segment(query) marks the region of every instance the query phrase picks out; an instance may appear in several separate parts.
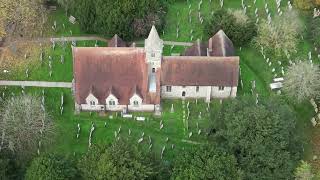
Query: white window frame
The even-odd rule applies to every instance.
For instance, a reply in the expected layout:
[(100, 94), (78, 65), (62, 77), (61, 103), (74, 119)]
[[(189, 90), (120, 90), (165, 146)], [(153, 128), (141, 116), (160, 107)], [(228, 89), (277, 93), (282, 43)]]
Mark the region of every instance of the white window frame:
[(196, 86), (196, 91), (198, 94), (200, 87), (199, 86)]
[(225, 87), (223, 86), (219, 86), (218, 89), (219, 87), (219, 91), (224, 91)]
[(90, 103), (91, 106), (95, 106), (96, 104), (97, 103), (93, 100), (91, 100)]

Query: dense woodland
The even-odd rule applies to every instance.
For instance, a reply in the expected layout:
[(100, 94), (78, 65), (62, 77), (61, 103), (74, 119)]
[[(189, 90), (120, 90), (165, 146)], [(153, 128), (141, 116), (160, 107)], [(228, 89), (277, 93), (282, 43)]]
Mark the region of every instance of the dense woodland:
[(69, 8), (70, 13), (74, 15), (78, 19), (81, 29), (89, 33), (95, 33), (105, 35), (110, 37), (117, 34), (127, 40), (131, 40), (133, 38), (137, 38), (146, 36), (151, 28), (152, 24), (155, 24), (160, 33), (164, 27), (165, 21), (165, 16), (167, 9), (168, 4), (166, 0), (135, 0), (137, 1), (125, 0), (116, 1), (110, 0), (99, 0), (95, 1), (85, 0), (80, 0), (75, 3), (71, 3), (71, 6)]

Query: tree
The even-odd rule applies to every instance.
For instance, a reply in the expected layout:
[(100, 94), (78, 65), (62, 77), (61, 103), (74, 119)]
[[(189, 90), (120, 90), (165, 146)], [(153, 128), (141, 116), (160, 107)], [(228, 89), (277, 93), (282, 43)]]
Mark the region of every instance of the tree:
[(90, 33), (95, 31), (94, 28), (94, 23), (97, 16), (95, 9), (95, 5), (93, 1), (87, 0), (78, 0), (77, 3), (74, 3), (72, 8), (78, 21), (80, 25), (80, 28), (85, 31)]
[(227, 151), (231, 151), (235, 156), (240, 167), (244, 173), (244, 179), (291, 179), (296, 165), (301, 156), (302, 148), (302, 144), (296, 132), (296, 118), (294, 113), (286, 103), (278, 97), (271, 97), (267, 99), (260, 98), (259, 102), (256, 106), (255, 98), (251, 97), (243, 97), (233, 100), (225, 101), (220, 113), (212, 115), (213, 124), (211, 132), (215, 132), (212, 136), (215, 142), (218, 142), (219, 147), (225, 147)]
[(0, 3), (0, 26), (1, 24), (0, 31), (0, 36), (6, 35), (10, 37), (19, 36), (30, 36), (35, 34), (39, 34), (43, 28), (43, 26), (46, 21), (46, 11), (43, 5), (43, 0), (1, 0)]
[(190, 151), (186, 151), (181, 153), (176, 159), (174, 166), (172, 175), (171, 179), (218, 179), (222, 180), (229, 179), (231, 180), (242, 179), (242, 172), (238, 169), (236, 159), (235, 157), (214, 146), (207, 146), (203, 147), (199, 147), (195, 148)]
[(235, 44), (241, 46), (243, 46), (250, 42), (255, 35), (256, 37), (257, 29), (255, 24), (251, 19), (251, 18), (246, 15), (243, 11), (239, 10), (229, 10), (227, 11), (223, 9), (216, 11), (210, 19), (209, 21), (205, 22), (205, 26), (204, 31), (205, 36), (212, 36), (222, 29), (226, 34), (233, 42)]
[(316, 18), (310, 18), (309, 22), (308, 20), (309, 26), (309, 36), (311, 40), (316, 47), (320, 47), (320, 18), (318, 17)]
[(9, 151), (4, 150), (0, 151), (0, 179), (9, 179), (7, 180), (14, 179), (20, 179), (21, 175), (21, 167), (19, 167), (14, 156), (10, 151)]
[(305, 10), (311, 10), (309, 9), (313, 8), (315, 0), (294, 0), (294, 6), (298, 8), (298, 9)]
[(289, 67), (287, 74), (285, 76), (284, 86), (283, 89), (286, 93), (289, 96), (296, 99), (299, 102), (313, 98), (315, 98), (320, 92), (320, 85), (319, 81), (320, 75), (319, 67), (317, 65), (313, 65), (308, 62), (304, 61), (303, 61)]
[(92, 147), (86, 155), (79, 162), (78, 166), (84, 179), (147, 179), (147, 178), (151, 179), (161, 175), (163, 167), (160, 163), (155, 160), (151, 154), (145, 153), (145, 151), (138, 148), (138, 147), (131, 144), (127, 141), (120, 140), (108, 146), (96, 146)]
[(71, 8), (73, 7), (73, 3), (75, 3), (74, 0), (57, 0), (57, 3), (65, 9), (66, 14), (67, 16), (70, 9)]
[(298, 180), (312, 180), (314, 176), (312, 172), (311, 165), (308, 163), (304, 161), (301, 161), (301, 162), (300, 166), (297, 167), (295, 173), (295, 179)]
[(26, 172), (25, 179), (29, 180), (41, 179), (52, 180), (76, 179), (77, 174), (77, 170), (74, 162), (70, 159), (57, 155), (42, 155), (44, 156), (37, 157), (32, 161), (30, 167), (28, 167)]
[(156, 1), (158, 0), (121, 0), (117, 1), (111, 0), (98, 0), (94, 1), (88, 0), (80, 0), (72, 4), (72, 8), (77, 18), (81, 28), (85, 31), (90, 33), (94, 33), (105, 34), (109, 36), (116, 34), (125, 39), (129, 40), (135, 37), (141, 37), (147, 35), (153, 23), (158, 26), (157, 27), (160, 32), (164, 25), (164, 21), (166, 5), (166, 0)]
[(320, 6), (320, 0), (314, 0), (314, 5), (316, 6)]
[(47, 141), (52, 137), (54, 127), (49, 115), (43, 109), (41, 105), (41, 101), (39, 97), (28, 95), (19, 96), (13, 97), (4, 102), (4, 108), (1, 113), (0, 126), (1, 139), (0, 140), (0, 149), (8, 149), (15, 153), (18, 157), (25, 158), (30, 158), (30, 155), (34, 154), (37, 150), (40, 144), (42, 148)]
[(270, 53), (277, 56), (284, 56), (289, 53), (293, 53), (296, 51), (297, 45), (299, 41), (298, 36), (302, 28), (301, 24), (301, 20), (300, 20), (297, 12), (293, 10), (289, 10), (284, 12), (282, 16), (277, 16), (272, 20), (270, 24), (265, 20), (262, 20), (258, 26), (258, 34), (254, 41), (257, 48), (263, 47)]

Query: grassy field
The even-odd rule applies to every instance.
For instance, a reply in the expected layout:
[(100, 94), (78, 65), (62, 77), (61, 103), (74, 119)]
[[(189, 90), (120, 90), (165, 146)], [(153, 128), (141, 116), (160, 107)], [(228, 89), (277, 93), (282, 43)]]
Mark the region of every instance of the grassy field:
[[(162, 104), (164, 109), (162, 118), (156, 118), (147, 113), (139, 113), (134, 115), (148, 117), (147, 122), (137, 122), (133, 120), (122, 118), (113, 113), (103, 116), (93, 113), (82, 113), (79, 115), (73, 115), (73, 107), (74, 101), (70, 90), (53, 88), (51, 89), (45, 89), (46, 103), (47, 107), (50, 111), (57, 126), (57, 136), (55, 141), (47, 151), (65, 154), (83, 153), (87, 151), (88, 147), (88, 140), (90, 127), (92, 122), (96, 125), (97, 129), (94, 133), (93, 143), (107, 143), (112, 142), (115, 138), (114, 134), (121, 127), (120, 137), (127, 138), (136, 143), (144, 131), (145, 139), (141, 145), (148, 146), (148, 136), (150, 136), (154, 145), (153, 151), (160, 153), (163, 146), (166, 146), (165, 158), (170, 159), (180, 152), (184, 148), (189, 148), (199, 143), (207, 143), (205, 132), (210, 123), (209, 113), (206, 113), (206, 104), (200, 100), (196, 105), (195, 101), (190, 101), (191, 112), (191, 116), (189, 120), (189, 130), (186, 130), (186, 124), (183, 120), (182, 116), (183, 112), (181, 101), (163, 101)], [(72, 57), (70, 43), (67, 43), (65, 51), (61, 44), (57, 44), (54, 51), (49, 45), (44, 48), (44, 61), (42, 62), (38, 59), (34, 59), (25, 65), (24, 69), (4, 76), (3, 79), (24, 80), (72, 81)], [(254, 46), (250, 45), (246, 47), (237, 47), (237, 53), (240, 57), (241, 79), (243, 82), (243, 88), (239, 84), (238, 95), (251, 94), (251, 81), (256, 80), (256, 91), (260, 96), (267, 97), (276, 93), (270, 90), (269, 85), (272, 81), (273, 77), (272, 68), (268, 66), (261, 54)], [(170, 5), (167, 16), (167, 24), (164, 32), (158, 32), (164, 40), (190, 42), (202, 37), (203, 41), (208, 37), (203, 37), (203, 26), (198, 19), (198, 0), (188, 0), (191, 4), (192, 21), (190, 24), (188, 19), (189, 10), (187, 1), (178, 1)], [(316, 150), (312, 148), (310, 141), (312, 135), (316, 133), (320, 134), (319, 130), (311, 129), (309, 120), (314, 114), (313, 109), (308, 102), (296, 105), (288, 100), (288, 104), (294, 109), (297, 114), (299, 121), (297, 122), (299, 131), (302, 137), (306, 139), (305, 144), (305, 159), (311, 159)], [(85, 35), (86, 33), (81, 32), (78, 25), (72, 25), (68, 22), (63, 10), (58, 10), (49, 16), (50, 21), (49, 25), (56, 21), (59, 29), (55, 32), (50, 29), (47, 34), (51, 36), (70, 36), (72, 30), (72, 35)], [(259, 8), (259, 16), (266, 17), (264, 9), (264, 3), (267, 2), (270, 10), (274, 16), (276, 5), (275, 0), (259, 0), (255, 6), (252, 1), (248, 2), (248, 13), (253, 14), (256, 6)], [(220, 8), (219, 0), (212, 0), (211, 4), (209, 0), (204, 0), (201, 9), (201, 13), (205, 21), (210, 17), (211, 12)], [(307, 53), (312, 49), (310, 44), (305, 38), (299, 45), (298, 57), (307, 57)], [(241, 0), (226, 0), (223, 8), (230, 8), (237, 9), (241, 8)], [(165, 46), (164, 51), (165, 56), (173, 53), (180, 53), (184, 51), (185, 47), (175, 47)], [(217, 99), (215, 100), (209, 105), (213, 112), (219, 113), (220, 104)], [(61, 92), (65, 97), (64, 113), (61, 116), (59, 109)], [(2, 88), (0, 91), (10, 95), (10, 91), (21, 93), (21, 88), (11, 88), (6, 90)], [(42, 89), (37, 88), (27, 88), (26, 92), (33, 93), (40, 96)], [(77, 42), (77, 46), (94, 46), (95, 42), (89, 41), (84, 42)], [(52, 77), (49, 76), (48, 56), (53, 58), (52, 65)], [(80, 139), (76, 139), (77, 124), (79, 123), (81, 127)], [(287, 0), (282, 0), (282, 9), (286, 8)], [(64, 55), (65, 61), (62, 65), (60, 61), (60, 55)], [(278, 58), (270, 56), (270, 58), (275, 65)], [(29, 68), (30, 76), (27, 78), (24, 70)], [(170, 113), (171, 104), (174, 104), (175, 113)], [(160, 131), (160, 121), (162, 120), (164, 124), (164, 128)], [(179, 37), (176, 36), (177, 26), (179, 26)], [(202, 118), (198, 119), (199, 112), (202, 112)], [(192, 138), (188, 138), (189, 132), (193, 133)], [(200, 128), (203, 132), (199, 135), (197, 133)], [(98, 42), (99, 46), (105, 46), (105, 44)], [(132, 132), (131, 135), (128, 134), (129, 128)], [(275, 72), (280, 74), (279, 69)], [(175, 148), (171, 149), (173, 143)], [(61, 25), (65, 23), (65, 28)], [(113, 119), (108, 118), (112, 115)], [(165, 141), (169, 138), (168, 142)], [(197, 127), (198, 122), (199, 129)]]
[[(190, 103), (189, 107), (191, 114), (188, 123), (188, 127), (183, 120), (183, 116), (182, 101), (170, 101), (172, 100), (163, 101), (163, 115), (159, 118), (154, 117), (152, 113), (133, 113), (134, 116), (143, 116), (147, 118), (145, 122), (139, 122), (132, 119), (124, 119), (117, 113), (110, 113), (103, 115), (95, 113), (82, 113), (79, 115), (74, 115), (73, 107), (74, 103), (70, 89), (47, 88), (43, 89), (37, 88), (25, 88), (23, 92), (41, 96), (44, 89), (45, 94), (45, 101), (46, 107), (50, 112), (57, 127), (56, 137), (52, 145), (45, 151), (66, 154), (77, 154), (86, 152), (88, 148), (88, 140), (91, 124), (94, 123), (96, 127), (93, 137), (93, 144), (102, 143), (106, 144), (115, 140), (115, 131), (122, 138), (128, 138), (130, 141), (138, 143), (144, 132), (144, 141), (140, 144), (149, 148), (149, 135), (152, 140), (153, 147), (152, 148), (153, 151), (160, 154), (162, 148), (166, 145), (165, 159), (172, 159), (175, 154), (196, 144), (203, 144), (207, 143), (206, 136), (207, 128), (210, 123), (209, 115), (206, 111), (207, 104), (202, 101), (186, 101), (185, 104)], [(5, 94), (5, 99), (13, 95), (18, 95), (22, 93), (22, 88), (2, 88), (1, 92)], [(218, 112), (221, 104), (217, 100), (209, 104), (211, 112)], [(61, 94), (64, 94), (64, 112), (60, 115), (60, 104)], [(80, 124), (81, 129), (80, 138), (76, 138), (78, 124)], [(172, 103), (174, 106), (174, 113), (170, 113)], [(162, 120), (164, 127), (160, 130), (160, 123)], [(201, 118), (197, 115), (202, 112)], [(188, 137), (192, 131), (192, 137)], [(131, 132), (129, 136), (129, 128)], [(201, 130), (201, 134), (197, 133)], [(172, 149), (172, 144), (175, 147)], [(187, 111), (185, 105), (185, 111)], [(119, 134), (119, 128), (121, 129)]]

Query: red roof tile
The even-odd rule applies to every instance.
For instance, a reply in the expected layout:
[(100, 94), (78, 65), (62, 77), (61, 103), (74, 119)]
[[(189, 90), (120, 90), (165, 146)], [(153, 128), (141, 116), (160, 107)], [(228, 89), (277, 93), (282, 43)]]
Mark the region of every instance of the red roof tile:
[(199, 38), (193, 45), (194, 46), (192, 46), (187, 49), (186, 50), (183, 54), (183, 56), (207, 56), (207, 46), (208, 48), (207, 44), (200, 42)]
[(223, 31), (223, 30), (218, 31), (213, 37), (210, 38), (208, 44), (209, 52), (210, 56), (226, 56), (226, 57), (235, 55), (235, 52), (234, 47), (232, 42)]
[(82, 48), (75, 47), (73, 49), (74, 67), (75, 89), (75, 99), (78, 104), (83, 104), (90, 91), (93, 87), (95, 97), (97, 97), (100, 104), (105, 104), (105, 99), (111, 92), (115, 92), (120, 104), (129, 104), (129, 100), (135, 91), (142, 96), (144, 104), (153, 104), (148, 96), (148, 82), (147, 65), (145, 62), (145, 54), (142, 48), (117, 48), (95, 47), (91, 48), (87, 47)]
[(116, 33), (112, 39), (108, 41), (108, 47), (127, 47), (127, 43), (120, 38)]
[(239, 57), (208, 57), (200, 56), (196, 57), (180, 56), (175, 57), (163, 57), (161, 83), (163, 85), (189, 86), (231, 86), (233, 87), (238, 85), (239, 71)]

